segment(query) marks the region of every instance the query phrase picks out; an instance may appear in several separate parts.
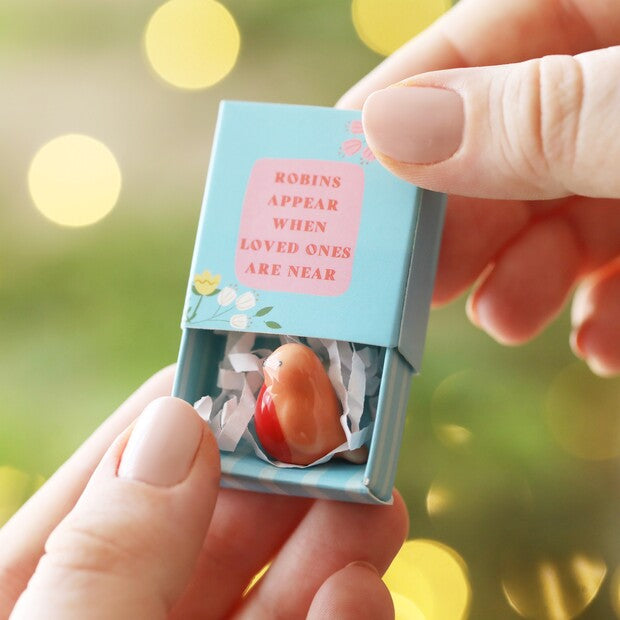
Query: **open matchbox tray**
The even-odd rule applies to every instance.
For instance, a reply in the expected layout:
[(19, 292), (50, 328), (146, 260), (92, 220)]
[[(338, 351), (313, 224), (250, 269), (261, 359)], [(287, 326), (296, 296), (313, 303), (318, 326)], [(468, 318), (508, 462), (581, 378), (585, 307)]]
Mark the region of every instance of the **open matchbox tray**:
[[(445, 196), (404, 183), (381, 166), (365, 143), (359, 112), (317, 107), (223, 101), (220, 109), (183, 314), (181, 344), (173, 394), (193, 404), (207, 394), (214, 397), (219, 393), (218, 376), (229, 332), (256, 332), (258, 347), (276, 348), (282, 335), (337, 340), (385, 348), (367, 463), (358, 465), (338, 459), (306, 468), (277, 467), (260, 459), (241, 443), (234, 452), (222, 452), (222, 486), (240, 489), (371, 503), (387, 503), (391, 498), (412, 376), (420, 370), (444, 214)], [(235, 292), (235, 302), (226, 308), (218, 303), (219, 293), (227, 287)]]

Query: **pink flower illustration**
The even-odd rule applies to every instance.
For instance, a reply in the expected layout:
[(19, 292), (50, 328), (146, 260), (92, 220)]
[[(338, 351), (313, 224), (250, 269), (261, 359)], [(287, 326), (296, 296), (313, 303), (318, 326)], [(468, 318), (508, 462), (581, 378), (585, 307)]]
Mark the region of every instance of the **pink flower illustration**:
[(339, 151), (340, 157), (352, 157), (359, 153), (359, 162), (363, 165), (368, 164), (376, 160), (375, 156), (371, 149), (367, 145), (364, 134), (362, 120), (351, 120), (346, 125), (347, 133), (361, 136), (359, 137), (352, 137), (342, 142)]
[(376, 158), (374, 154), (371, 149), (367, 146), (366, 146), (363, 151), (361, 156), (362, 162), (363, 163), (369, 163), (375, 160)]
[(342, 143), (341, 147), (341, 151), (347, 156), (351, 156), (358, 152), (362, 146), (361, 140), (355, 138), (351, 138)]
[(354, 120), (349, 123), (349, 127), (348, 128), (350, 133), (357, 134), (362, 134), (363, 132), (363, 126), (361, 121), (359, 120)]

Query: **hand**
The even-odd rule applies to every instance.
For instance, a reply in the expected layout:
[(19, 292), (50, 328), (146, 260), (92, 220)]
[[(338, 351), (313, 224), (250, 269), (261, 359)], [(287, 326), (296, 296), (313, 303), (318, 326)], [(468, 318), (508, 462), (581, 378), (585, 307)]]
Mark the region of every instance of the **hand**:
[[(400, 49), (343, 96), (338, 105), (347, 108), (363, 107), (363, 121), (368, 143), (382, 163), (397, 175), (422, 187), (450, 193), (434, 298), (435, 303), (445, 303), (475, 284), (467, 306), (470, 319), (497, 340), (508, 345), (524, 342), (539, 333), (560, 311), (574, 287), (579, 284), (573, 303), (571, 344), (576, 354), (584, 358), (595, 373), (609, 375), (620, 372), (620, 221), (620, 92), (616, 86), (620, 71), (620, 47), (603, 48), (620, 43), (620, 3), (608, 0), (463, 0), (431, 27)], [(401, 80), (399, 88), (385, 88)], [(566, 54), (538, 59), (545, 54)]]
[[(171, 397), (152, 400), (171, 392), (172, 369), (165, 369), (140, 388), (13, 517), (0, 532), (0, 617), (25, 618), (217, 618), (233, 616), (240, 618), (388, 618), (394, 614), (390, 596), (379, 575), (388, 566), (407, 533), (407, 512), (398, 494), (392, 507), (376, 507), (219, 489), (219, 452), (209, 429), (188, 404)], [(271, 568), (246, 598), (241, 597), (251, 579), (269, 561)], [(137, 423), (125, 429), (145, 409)]]

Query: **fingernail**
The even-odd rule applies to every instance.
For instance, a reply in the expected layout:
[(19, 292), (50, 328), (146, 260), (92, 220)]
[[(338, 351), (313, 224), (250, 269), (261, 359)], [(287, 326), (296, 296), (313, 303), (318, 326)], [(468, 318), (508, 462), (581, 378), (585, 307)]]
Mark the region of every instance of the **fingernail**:
[(191, 405), (179, 399), (170, 397), (163, 397), (155, 400), (146, 407), (138, 419), (123, 453), (118, 470), (118, 476), (157, 486), (170, 487), (183, 481), (188, 475), (202, 437), (203, 423)]
[(507, 346), (514, 346), (522, 343), (529, 338), (511, 325), (507, 325), (505, 317), (502, 319), (502, 312), (497, 306), (497, 301), (492, 295), (477, 295), (475, 293), (471, 296), (475, 298), (467, 308), (467, 313), (472, 323), (500, 344)]
[(346, 568), (353, 567), (362, 567), (372, 571), (373, 572), (379, 576), (379, 572), (377, 568), (372, 564), (366, 561), (356, 561), (349, 563), (346, 567)]
[(592, 372), (596, 375), (603, 378), (609, 378), (617, 376), (620, 372), (620, 368), (618, 366), (614, 367), (609, 367), (605, 362), (601, 361), (597, 356), (591, 356), (585, 359), (586, 363)]
[(471, 323), (477, 327), (480, 327), (477, 314), (475, 301), (474, 297), (475, 293), (471, 293), (467, 298), (466, 302), (465, 307), (466, 314)]
[(403, 163), (428, 164), (441, 162), (454, 154), (461, 144), (464, 125), (464, 112), (462, 99), (455, 91), (431, 87), (407, 86), (394, 86), (374, 93), (367, 99), (363, 109), (363, 123), (366, 136), (372, 150)]
[(592, 329), (593, 325), (591, 320), (587, 320), (583, 323), (572, 330), (569, 341), (571, 348), (576, 356), (584, 360), (594, 374), (604, 377), (609, 377), (618, 374), (619, 369), (609, 365), (607, 360), (602, 359), (596, 345), (596, 341), (592, 341)]
[(569, 343), (572, 350), (574, 354), (578, 357), (582, 359), (586, 357), (586, 355), (583, 346), (583, 340), (582, 335), (583, 331), (579, 328), (574, 328), (571, 332), (569, 336)]

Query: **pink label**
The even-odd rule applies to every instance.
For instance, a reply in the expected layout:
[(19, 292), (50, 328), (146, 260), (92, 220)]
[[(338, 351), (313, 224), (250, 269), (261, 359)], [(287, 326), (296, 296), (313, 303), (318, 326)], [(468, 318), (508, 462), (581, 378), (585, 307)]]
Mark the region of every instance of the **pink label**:
[(238, 280), (249, 288), (328, 296), (344, 294), (350, 283), (362, 207), (364, 176), (363, 170), (358, 164), (316, 160), (262, 159), (256, 161), (250, 175), (244, 201), (237, 243), (235, 267)]

